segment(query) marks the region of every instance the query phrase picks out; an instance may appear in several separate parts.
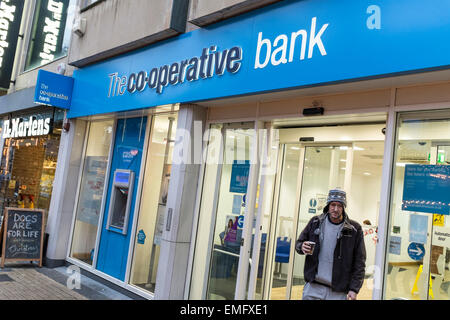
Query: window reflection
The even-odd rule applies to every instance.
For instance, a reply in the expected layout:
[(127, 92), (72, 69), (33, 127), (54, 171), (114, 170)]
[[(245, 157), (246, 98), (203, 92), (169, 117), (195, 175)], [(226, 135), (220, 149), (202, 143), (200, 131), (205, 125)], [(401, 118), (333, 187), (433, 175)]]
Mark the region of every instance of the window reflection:
[(87, 143), (80, 189), (76, 212), (76, 216), (71, 251), (71, 257), (75, 258), (92, 265), (98, 226), (102, 203), (104, 186), (113, 129), (113, 120), (97, 122), (91, 122)]
[(448, 157), (450, 149), (450, 119), (433, 119), (433, 114), (405, 114), (400, 117), (398, 124), (399, 128), (396, 144), (397, 151), (394, 172), (390, 220), (386, 273), (385, 299), (432, 300), (449, 300), (450, 274), (449, 270), (450, 254), (450, 244), (447, 240), (446, 234), (450, 235), (450, 222), (447, 215), (440, 214), (439, 201), (435, 199), (440, 193), (445, 192), (447, 179), (442, 180), (442, 172), (447, 172), (446, 168), (439, 168), (450, 163)]

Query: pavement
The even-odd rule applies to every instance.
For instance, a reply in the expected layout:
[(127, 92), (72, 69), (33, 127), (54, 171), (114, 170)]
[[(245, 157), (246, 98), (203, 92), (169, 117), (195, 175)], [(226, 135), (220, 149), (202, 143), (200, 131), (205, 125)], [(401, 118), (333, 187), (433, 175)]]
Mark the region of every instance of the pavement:
[(0, 300), (134, 300), (133, 298), (86, 276), (74, 269), (68, 269), (68, 267), (49, 268), (43, 267), (38, 267), (37, 264), (26, 263), (18, 264), (5, 264), (5, 268), (0, 268)]

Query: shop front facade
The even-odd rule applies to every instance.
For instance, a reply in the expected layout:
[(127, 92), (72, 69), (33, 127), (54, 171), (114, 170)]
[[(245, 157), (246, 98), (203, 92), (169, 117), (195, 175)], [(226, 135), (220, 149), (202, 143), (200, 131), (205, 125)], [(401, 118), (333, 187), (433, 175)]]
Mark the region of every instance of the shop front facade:
[(68, 262), (74, 262), (92, 273), (102, 275), (112, 282), (123, 286), (129, 278), (129, 289), (143, 290), (144, 296), (146, 292), (154, 292), (165, 210), (167, 205), (168, 188), (171, 174), (173, 148), (178, 118), (178, 105), (171, 105), (141, 112), (133, 116), (113, 116), (87, 120), (77, 119), (76, 125), (83, 139), (78, 150), (80, 163), (77, 184), (77, 191), (67, 256)]
[(8, 207), (14, 207), (34, 209), (43, 209), (48, 214), (59, 149), (64, 111), (56, 108), (40, 107), (17, 112), (2, 118), (2, 141), (1, 176), (1, 213)]
[[(448, 258), (445, 234), (449, 224), (442, 194), (447, 186), (435, 179), (445, 180), (450, 102), (449, 61), (441, 49), (418, 54), (417, 37), (425, 40), (420, 46), (431, 48), (436, 37), (450, 34), (448, 19), (429, 19), (433, 15), (449, 12), (446, 3), (437, 11), (417, 2), (404, 1), (379, 6), (353, 1), (345, 9), (328, 1), (284, 1), (164, 41), (84, 67), (76, 71), (72, 105), (67, 115), (78, 134), (70, 156), (73, 168), (78, 168), (78, 178), (71, 182), (76, 193), (70, 196), (74, 204), (66, 250), (67, 261), (148, 299), (300, 299), (304, 284), (303, 273), (304, 258), (295, 252), (295, 241), (310, 218), (323, 210), (329, 189), (338, 188), (347, 191), (349, 216), (363, 226), (367, 255), (365, 281), (359, 299), (448, 299)], [(411, 10), (411, 16), (398, 20), (399, 9)]]

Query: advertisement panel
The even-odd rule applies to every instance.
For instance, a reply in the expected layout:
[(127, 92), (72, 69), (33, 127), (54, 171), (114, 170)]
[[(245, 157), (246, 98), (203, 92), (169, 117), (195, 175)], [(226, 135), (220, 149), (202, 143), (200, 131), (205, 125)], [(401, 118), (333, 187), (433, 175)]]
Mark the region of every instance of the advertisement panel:
[(16, 50), (24, 3), (24, 0), (0, 0), (0, 88), (4, 89), (8, 89), (10, 85), (11, 76)]

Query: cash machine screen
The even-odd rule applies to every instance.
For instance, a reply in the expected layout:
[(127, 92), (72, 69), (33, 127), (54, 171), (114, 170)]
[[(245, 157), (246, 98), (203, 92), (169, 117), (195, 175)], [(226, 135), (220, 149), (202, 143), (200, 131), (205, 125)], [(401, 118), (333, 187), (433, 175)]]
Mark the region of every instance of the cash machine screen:
[(129, 185), (130, 176), (130, 172), (116, 172), (115, 175), (115, 179), (114, 183), (116, 184)]

